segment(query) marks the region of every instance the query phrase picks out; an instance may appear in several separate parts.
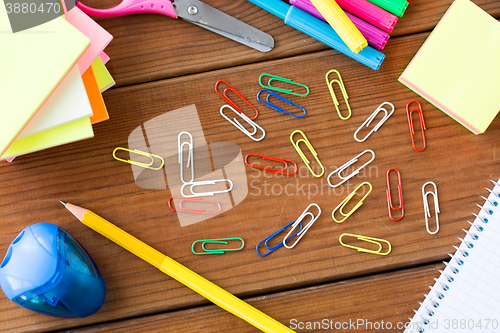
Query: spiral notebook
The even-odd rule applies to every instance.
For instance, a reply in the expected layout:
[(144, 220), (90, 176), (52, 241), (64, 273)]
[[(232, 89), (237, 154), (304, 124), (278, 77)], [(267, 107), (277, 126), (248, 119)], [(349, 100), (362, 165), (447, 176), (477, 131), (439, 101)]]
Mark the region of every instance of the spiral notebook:
[(404, 333), (453, 332), (500, 332), (500, 179), (489, 191), (490, 194), (483, 204), (472, 225), (460, 245), (440, 276), (423, 302), (406, 329)]

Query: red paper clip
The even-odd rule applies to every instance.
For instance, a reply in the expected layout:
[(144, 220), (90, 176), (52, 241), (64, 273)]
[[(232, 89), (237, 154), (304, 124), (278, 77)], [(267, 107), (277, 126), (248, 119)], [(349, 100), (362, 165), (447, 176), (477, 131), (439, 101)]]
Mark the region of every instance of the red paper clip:
[[(221, 207), (219, 203), (218, 202), (210, 201), (205, 201), (198, 198), (190, 198), (180, 197), (174, 196), (169, 199), (168, 204), (169, 208), (173, 211), (178, 212), (195, 213), (202, 214), (213, 214), (213, 215), (217, 214), (221, 211)], [(205, 209), (194, 209), (186, 208), (182, 207), (182, 202), (187, 201), (201, 203), (212, 203), (217, 205), (218, 207), (218, 211), (214, 212), (206, 212)], [(179, 203), (179, 209), (172, 208), (171, 201), (176, 198), (182, 199)]]
[[(421, 106), (419, 102), (417, 101), (410, 101), (406, 106), (407, 114), (409, 125), (412, 142), (412, 143), (414, 150), (419, 151), (417, 152), (423, 151), (426, 147), (425, 132), (426, 128), (424, 120), (424, 118)], [(422, 130), (423, 144), (423, 148), (419, 149), (416, 148), (414, 138), (414, 134), (415, 132), (413, 124), (412, 113), (414, 111), (419, 113), (421, 124)], [(413, 103), (417, 103), (419, 107), (419, 109), (415, 109), (409, 110), (409, 105)]]
[[(224, 80), (218, 80), (215, 85), (215, 89), (216, 93), (220, 96), (234, 108), (239, 112), (244, 114), (241, 110), (241, 108), (239, 107), (226, 95), (227, 91), (232, 91), (239, 97), (249, 105), (255, 112), (255, 116), (252, 118), (249, 117), (245, 114), (249, 119), (254, 120), (257, 118), (258, 114), (258, 110), (240, 93), (237, 90)], [(228, 87), (224, 89), (223, 93), (221, 94), (218, 90), (218, 86), (220, 82), (224, 82)]]
[[(404, 215), (403, 198), (402, 191), (401, 178), (399, 170), (395, 168), (394, 168), (387, 170), (387, 191), (386, 189), (387, 195), (389, 217), (394, 221), (398, 221), (402, 219)], [(398, 176), (398, 182), (399, 204), (400, 202), (399, 207), (394, 207), (392, 203), (391, 193), (390, 186), (390, 182), (389, 175), (392, 170), (396, 171)], [(396, 211), (401, 210), (401, 215), (400, 217), (395, 219), (392, 215), (392, 210)]]
[[(295, 162), (294, 161), (278, 158), (271, 157), (255, 154), (248, 154), (245, 158), (245, 164), (250, 167), (264, 170), (265, 172), (269, 172), (279, 174), (288, 175), (292, 175), (296, 174), (297, 170), (297, 166)], [(248, 157), (251, 156), (260, 157), (266, 160), (270, 160), (280, 162), (284, 164), (284, 168), (282, 169), (275, 169), (251, 165), (248, 162)], [(293, 164), (294, 166), (294, 172), (292, 173), (287, 173), (283, 172), (288, 169), (288, 163)]]

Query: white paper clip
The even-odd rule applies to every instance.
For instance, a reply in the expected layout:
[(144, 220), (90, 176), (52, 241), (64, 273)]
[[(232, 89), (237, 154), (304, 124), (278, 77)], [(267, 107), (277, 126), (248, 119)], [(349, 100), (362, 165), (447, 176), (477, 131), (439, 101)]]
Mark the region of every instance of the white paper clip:
[[(213, 196), (215, 194), (222, 193), (226, 193), (232, 190), (233, 186), (233, 182), (229, 179), (218, 179), (218, 180), (196, 181), (197, 182), (187, 183), (183, 184), (181, 188), (181, 194), (182, 196), (187, 198), (194, 197)], [(196, 186), (210, 185), (214, 185), (219, 182), (227, 182), (230, 184), (230, 188), (228, 189), (217, 191), (199, 192), (194, 192), (193, 189)], [(184, 194), (184, 189), (186, 186), (190, 186), (189, 189), (192, 194), (187, 194), (189, 195)]]
[[(285, 237), (283, 240), (283, 244), (286, 248), (290, 249), (294, 247), (300, 240), (319, 217), (321, 214), (321, 209), (317, 204), (313, 203), (307, 207), (299, 217), (293, 224), (292, 227), (289, 232)], [(288, 245), (287, 242), (292, 234), (293, 234), (295, 229), (302, 221), (306, 216), (310, 216), (311, 217), (311, 221), (298, 233), (297, 234), (298, 238), (297, 239), (292, 245)], [(307, 212), (311, 206), (315, 206), (318, 210), (318, 214), (315, 216), (311, 212)]]
[[(264, 138), (266, 133), (263, 128), (258, 125), (244, 114), (239, 112), (229, 105), (223, 105), (220, 109), (220, 113), (225, 119), (236, 127), (246, 135), (255, 141), (260, 141)], [(253, 132), (250, 132), (235, 118), (232, 120), (226, 116), (223, 112), (223, 108), (229, 108), (246, 122), (253, 128)], [(254, 136), (258, 131), (258, 129), (262, 131), (263, 135), (259, 138), (255, 138)]]
[[(424, 208), (425, 219), (427, 232), (430, 234), (436, 234), (439, 230), (439, 222), (438, 215), (440, 212), (438, 200), (437, 187), (435, 183), (430, 181), (425, 183), (422, 187), (422, 192)], [(428, 218), (432, 216), (431, 215), (428, 203), (428, 199), (427, 197), (428, 195), (432, 195), (434, 199), (434, 207), (436, 215), (436, 230), (432, 232), (430, 231)], [(431, 191), (425, 192), (425, 186), (429, 184), (434, 186), (434, 192)]]
[[(328, 175), (327, 180), (330, 186), (335, 188), (341, 185), (345, 182), (359, 173), (361, 169), (362, 169), (370, 163), (375, 159), (375, 154), (372, 150), (368, 149), (367, 149), (345, 164), (335, 170)], [(341, 175), (342, 172), (350, 166), (358, 161), (359, 160), (357, 159), (366, 153), (370, 153), (372, 154), (372, 158), (370, 160), (360, 167), (347, 176), (345, 177)], [(330, 180), (331, 176), (335, 174), (337, 174), (338, 177), (343, 180), (341, 182), (336, 184), (332, 184)]]
[[(355, 132), (354, 135), (354, 139), (358, 142), (364, 142), (372, 133), (377, 131), (394, 112), (395, 108), (393, 104), (389, 102), (383, 102), (361, 125)], [(384, 112), (385, 114), (384, 116), (374, 128), (362, 139), (358, 139), (357, 136), (358, 132), (364, 127), (368, 127), (380, 112)], [(387, 104), (391, 106), (393, 110), (389, 113), (386, 108), (382, 107)]]
[[(193, 144), (193, 140), (192, 135), (188, 132), (184, 131), (179, 133), (178, 138), (178, 150), (180, 169), (180, 175), (181, 181), (185, 184), (192, 183), (194, 180), (194, 161)], [(191, 180), (186, 182), (184, 179), (183, 153), (184, 145), (188, 147), (188, 155), (186, 168), (190, 168), (191, 172)], [(182, 135), (189, 135), (189, 141), (183, 142), (181, 145), (181, 139)]]

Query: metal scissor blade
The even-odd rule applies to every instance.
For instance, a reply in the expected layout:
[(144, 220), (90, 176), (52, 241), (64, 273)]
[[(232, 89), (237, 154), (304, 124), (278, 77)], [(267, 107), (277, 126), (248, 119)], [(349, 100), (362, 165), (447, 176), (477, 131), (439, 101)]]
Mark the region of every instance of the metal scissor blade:
[(262, 52), (268, 52), (272, 50), (274, 46), (274, 39), (269, 35), (206, 4), (197, 0), (175, 0), (173, 4), (178, 17), (204, 28), (233, 40)]

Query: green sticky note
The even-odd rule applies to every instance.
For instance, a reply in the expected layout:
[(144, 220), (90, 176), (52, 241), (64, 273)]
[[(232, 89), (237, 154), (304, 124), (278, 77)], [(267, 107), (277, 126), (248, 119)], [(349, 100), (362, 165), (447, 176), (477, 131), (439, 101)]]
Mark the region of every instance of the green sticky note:
[(19, 133), (33, 116), (73, 66), (89, 45), (90, 40), (60, 16), (48, 22), (30, 29), (16, 33), (12, 33), (5, 6), (0, 5), (0, 154), (3, 154)]
[(100, 57), (96, 57), (98, 58), (93, 62), (91, 66), (92, 66), (100, 91), (102, 92), (108, 89), (115, 84), (115, 82), (113, 78), (107, 69)]
[(456, 0), (449, 9), (398, 80), (404, 84), (476, 134), (484, 132), (500, 110), (500, 23), (469, 0)]
[(12, 157), (26, 154), (73, 142), (89, 138), (94, 136), (92, 126), (89, 118), (85, 118), (62, 126), (57, 127), (47, 131), (15, 141), (12, 144), (2, 156), (0, 159), (4, 159)]

